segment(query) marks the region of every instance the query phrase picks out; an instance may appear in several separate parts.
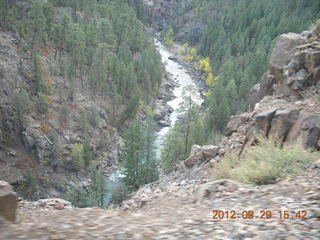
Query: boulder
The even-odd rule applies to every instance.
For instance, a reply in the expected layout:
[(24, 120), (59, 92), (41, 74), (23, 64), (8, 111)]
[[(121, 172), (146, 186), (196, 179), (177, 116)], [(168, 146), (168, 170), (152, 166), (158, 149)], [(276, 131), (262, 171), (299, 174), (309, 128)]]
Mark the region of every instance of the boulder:
[(240, 126), (247, 123), (248, 122), (250, 118), (246, 115), (245, 114), (241, 115), (233, 115), (230, 120), (227, 126), (226, 131), (226, 136), (230, 136), (235, 132), (237, 132)]
[(213, 197), (217, 194), (219, 194), (222, 192), (227, 192), (231, 193), (234, 192), (240, 188), (243, 184), (227, 179), (222, 179), (215, 181), (211, 182), (200, 185), (196, 191), (195, 199), (198, 204), (202, 202), (205, 198), (209, 198)]
[(205, 161), (205, 159), (201, 151), (200, 151), (195, 154), (189, 156), (189, 158), (184, 161), (184, 165), (188, 168), (191, 168)]
[(255, 126), (257, 129), (263, 131), (265, 135), (269, 135), (268, 134), (270, 128), (271, 122), (276, 111), (276, 109), (271, 109), (273, 110), (270, 110), (260, 113), (256, 115), (254, 120), (255, 124)]
[(54, 198), (50, 199), (42, 199), (35, 202), (32, 204), (35, 206), (43, 208), (52, 208), (57, 210), (68, 209), (72, 208), (72, 204), (69, 202), (65, 200), (57, 198)]
[(200, 150), (201, 152), (201, 146), (197, 145), (192, 145), (190, 155), (192, 155), (198, 153)]
[(212, 159), (218, 155), (219, 147), (211, 145), (205, 146), (201, 146), (194, 145), (193, 147), (192, 145), (191, 153), (188, 159), (184, 161), (184, 165), (188, 168), (192, 168), (194, 166), (200, 164), (204, 162)]
[(277, 82), (282, 82), (283, 78), (283, 69), (290, 61), (293, 57), (297, 46), (301, 44), (303, 39), (301, 35), (294, 33), (287, 33), (289, 34), (284, 34), (282, 35), (278, 38), (270, 58), (270, 67), (269, 65), (270, 72), (275, 78)]
[(2, 216), (9, 221), (14, 222), (16, 219), (17, 199), (17, 197), (11, 185), (10, 186), (7, 182), (1, 181), (0, 182), (0, 216)]
[(269, 137), (273, 137), (272, 138), (281, 142), (285, 141), (289, 132), (293, 125), (297, 120), (299, 116), (299, 110), (293, 109), (284, 109), (282, 110), (277, 110), (272, 120), (271, 124), (271, 128), (269, 133)]
[(175, 56), (169, 56), (168, 59), (173, 61), (177, 61), (179, 59)]
[(217, 156), (219, 148), (218, 146), (210, 145), (206, 146), (203, 146), (201, 149), (203, 157), (204, 155), (205, 160), (212, 159)]
[(312, 148), (320, 150), (320, 115), (310, 113), (306, 113), (302, 111), (298, 119), (294, 124), (291, 129), (286, 139), (286, 142), (291, 143), (295, 143), (296, 141), (301, 139), (304, 146), (308, 148)]

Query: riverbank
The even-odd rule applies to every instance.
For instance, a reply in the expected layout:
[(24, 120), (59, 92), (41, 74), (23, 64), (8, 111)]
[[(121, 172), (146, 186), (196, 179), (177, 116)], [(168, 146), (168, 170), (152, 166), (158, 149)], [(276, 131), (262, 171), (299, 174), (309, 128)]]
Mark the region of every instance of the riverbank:
[(172, 60), (176, 61), (178, 63), (184, 68), (187, 70), (188, 74), (190, 74), (194, 83), (195, 83), (197, 87), (202, 99), (206, 101), (207, 97), (206, 94), (208, 90), (206, 83), (202, 80), (201, 76), (201, 72), (199, 70), (195, 68), (195, 64), (197, 64), (193, 61), (188, 61), (184, 59), (184, 55), (180, 51), (183, 50), (183, 46), (175, 42), (172, 46), (168, 47), (167, 48), (173, 53)]

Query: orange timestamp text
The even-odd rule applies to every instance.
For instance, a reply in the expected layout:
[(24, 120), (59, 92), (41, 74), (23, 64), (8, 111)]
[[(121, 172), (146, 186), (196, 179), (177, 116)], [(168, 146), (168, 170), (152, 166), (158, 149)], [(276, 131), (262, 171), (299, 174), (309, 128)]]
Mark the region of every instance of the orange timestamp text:
[(228, 220), (243, 219), (265, 219), (263, 220), (271, 219), (300, 219), (304, 220), (307, 219), (308, 214), (306, 210), (299, 210), (295, 211), (283, 210), (279, 211), (263, 210), (259, 211), (249, 210), (238, 211), (232, 210), (226, 210), (228, 211), (216, 209), (212, 211), (212, 215), (211, 219), (215, 220), (230, 219)]

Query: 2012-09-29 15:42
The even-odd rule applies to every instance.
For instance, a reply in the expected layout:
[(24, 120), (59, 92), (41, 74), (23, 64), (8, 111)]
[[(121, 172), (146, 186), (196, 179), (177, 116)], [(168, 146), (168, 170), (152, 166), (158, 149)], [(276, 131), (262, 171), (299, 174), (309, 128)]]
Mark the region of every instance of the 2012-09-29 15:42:
[(307, 219), (308, 214), (306, 210), (299, 210), (295, 211), (283, 210), (278, 211), (264, 210), (259, 211), (249, 210), (238, 211), (238, 212), (234, 210), (222, 210), (216, 209), (212, 211), (212, 215), (211, 219), (215, 220), (230, 219), (228, 220), (241, 219), (274, 219), (274, 218), (287, 220), (288, 219), (300, 219), (304, 220)]

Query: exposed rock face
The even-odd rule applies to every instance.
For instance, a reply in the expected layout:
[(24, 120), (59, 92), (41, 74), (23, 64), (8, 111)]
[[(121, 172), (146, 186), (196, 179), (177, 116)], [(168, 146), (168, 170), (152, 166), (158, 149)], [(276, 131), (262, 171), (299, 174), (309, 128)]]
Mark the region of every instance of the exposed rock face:
[(260, 84), (257, 84), (251, 89), (248, 101), (249, 101), (249, 104), (250, 110), (253, 110), (255, 104), (261, 100), (262, 100), (263, 97), (274, 94), (273, 93), (273, 85), (276, 83), (275, 78), (275, 77), (268, 72), (269, 73), (265, 73), (262, 78)]
[(159, 1), (151, 0), (145, 0), (145, 5), (146, 11), (148, 18), (149, 23), (153, 25), (158, 31), (162, 31), (168, 27), (170, 22), (170, 17), (174, 14), (176, 6), (178, 5), (174, 2), (176, 1), (168, 0), (163, 0)]
[(245, 147), (256, 143), (258, 136), (263, 136), (271, 138), (283, 143), (294, 143), (301, 140), (305, 147), (320, 150), (320, 42), (320, 38), (316, 31), (320, 26), (319, 22), (315, 29), (309, 32), (305, 32), (301, 35), (292, 33), (281, 35), (277, 41), (271, 57), (269, 70), (262, 78), (260, 84), (255, 85), (250, 94), (249, 98), (252, 112), (234, 116), (231, 119), (227, 127), (226, 136), (221, 143), (220, 148), (223, 153), (234, 152), (241, 154)]
[(1, 181), (0, 182), (0, 216), (2, 216), (9, 221), (10, 221), (14, 222), (16, 218), (17, 200), (17, 197), (12, 188), (7, 182)]
[[(52, 89), (50, 93), (50, 112), (45, 118), (36, 114), (35, 108), (37, 96), (33, 92), (32, 65), (30, 54), (23, 50), (23, 42), (19, 44), (19, 38), (13, 33), (0, 31), (0, 69), (2, 73), (0, 77), (0, 178), (14, 186), (20, 186), (18, 193), (25, 198), (34, 199), (54, 197), (62, 197), (66, 185), (71, 184), (88, 182), (89, 178), (85, 171), (77, 175), (72, 168), (70, 153), (74, 143), (82, 143), (88, 138), (95, 158), (100, 161), (108, 176), (118, 165), (118, 153), (122, 140), (117, 130), (112, 124), (110, 102), (99, 99), (92, 99), (89, 93), (77, 87), (73, 102), (70, 107), (68, 124), (61, 124), (60, 117), (61, 103), (67, 98), (66, 94), (70, 86), (67, 80), (52, 73), (48, 66), (53, 63), (52, 52), (40, 54), (43, 71), (50, 77), (52, 84)], [(23, 124), (19, 124), (14, 107), (13, 100), (23, 89), (29, 94), (29, 110), (24, 115)], [(79, 123), (81, 114), (87, 115), (94, 107), (96, 111), (96, 126), (88, 122), (86, 127), (90, 129), (90, 137), (86, 136)], [(47, 181), (38, 181), (37, 190), (28, 192), (22, 187), (28, 176), (35, 178), (45, 179)], [(59, 157), (53, 157), (53, 150), (52, 145), (48, 139), (53, 128), (58, 133)], [(8, 1), (14, 5), (22, 1)], [(59, 93), (60, 86), (64, 89), (64, 94)], [(117, 114), (123, 110), (119, 108)]]
[(270, 72), (279, 82), (282, 80), (283, 74), (283, 69), (289, 62), (293, 57), (295, 52), (295, 48), (300, 44), (302, 43), (302, 36), (298, 34), (292, 33), (287, 33), (289, 34), (284, 34), (279, 37), (278, 39), (271, 55), (270, 62)]

